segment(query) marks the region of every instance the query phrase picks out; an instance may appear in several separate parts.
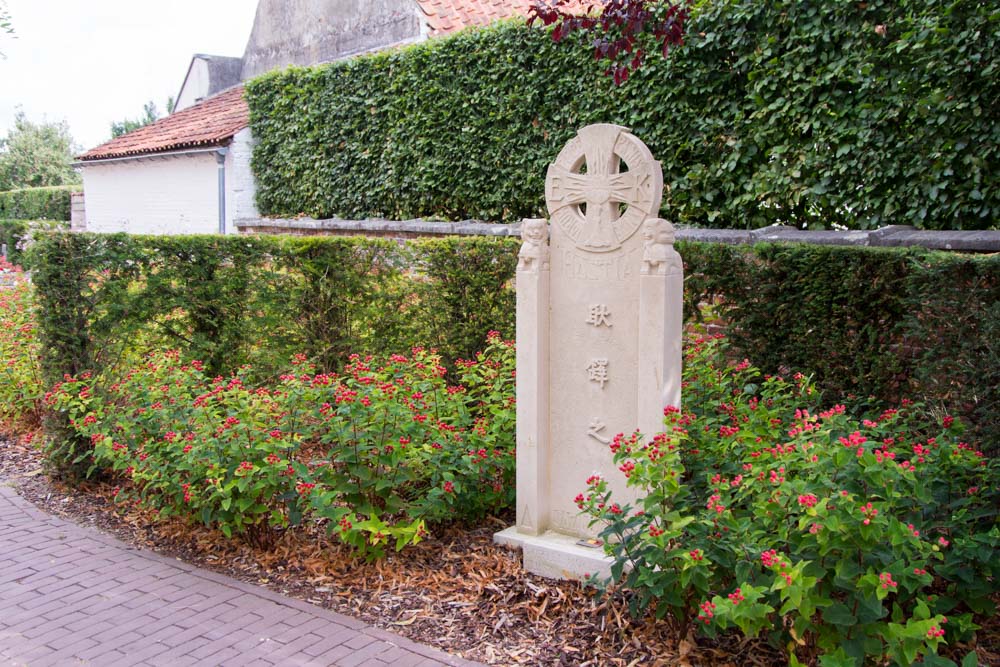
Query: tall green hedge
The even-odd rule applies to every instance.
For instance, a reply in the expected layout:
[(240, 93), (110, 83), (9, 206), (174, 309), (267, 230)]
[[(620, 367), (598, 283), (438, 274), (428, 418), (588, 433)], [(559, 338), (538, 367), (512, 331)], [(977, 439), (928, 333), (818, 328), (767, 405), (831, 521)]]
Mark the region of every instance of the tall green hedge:
[(0, 218), (12, 219), (68, 221), (71, 219), (71, 193), (81, 191), (81, 186), (54, 186), (50, 187), (27, 188), (0, 192)]
[(662, 213), (676, 222), (721, 227), (759, 227), (778, 222), (801, 225), (873, 228), (890, 222), (932, 229), (995, 228), (1000, 202), (996, 165), (1000, 162), (1000, 8), (974, 0), (831, 2), (707, 0), (696, 5), (685, 45), (664, 60), (653, 56), (625, 86), (615, 89), (583, 40), (554, 44), (544, 31), (515, 22), (340, 63), (268, 74), (248, 83), (259, 206), (264, 214), (466, 218), (510, 221), (542, 213), (545, 167), (581, 125), (613, 121), (631, 127), (663, 163), (667, 189)]

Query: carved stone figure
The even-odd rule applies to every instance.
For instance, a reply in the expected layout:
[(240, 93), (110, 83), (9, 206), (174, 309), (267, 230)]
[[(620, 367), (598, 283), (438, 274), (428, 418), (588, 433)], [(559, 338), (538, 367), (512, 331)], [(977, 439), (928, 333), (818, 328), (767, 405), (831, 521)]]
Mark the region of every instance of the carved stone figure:
[(518, 255), (519, 259), (517, 269), (521, 271), (536, 271), (549, 268), (549, 252), (548, 239), (549, 235), (548, 224), (545, 219), (527, 219), (522, 222), (522, 237), (523, 243)]
[(682, 271), (682, 261), (679, 254), (674, 250), (675, 232), (673, 225), (668, 221), (661, 218), (650, 218), (643, 224), (643, 236), (644, 242), (641, 275), (668, 275), (678, 271)]

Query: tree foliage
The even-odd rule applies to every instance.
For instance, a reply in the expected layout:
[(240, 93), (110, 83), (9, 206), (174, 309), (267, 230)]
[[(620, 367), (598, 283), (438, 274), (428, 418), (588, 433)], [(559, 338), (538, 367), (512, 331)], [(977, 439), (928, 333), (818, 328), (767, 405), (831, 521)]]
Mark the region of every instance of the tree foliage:
[(0, 139), (0, 191), (36, 187), (76, 184), (81, 180), (70, 165), (77, 148), (71, 137), (68, 125), (65, 121), (56, 123), (46, 122), (35, 123), (29, 120), (23, 111), (17, 112), (13, 129), (9, 130), (6, 138)]
[[(122, 136), (142, 127), (149, 125), (160, 119), (160, 115), (158, 110), (154, 101), (150, 100), (143, 107), (143, 115), (136, 119), (131, 119), (127, 118), (121, 121), (111, 122), (111, 133), (113, 139)], [(166, 110), (168, 115), (173, 112), (175, 101), (172, 95), (167, 99), (166, 106)]]
[(534, 0), (529, 10), (528, 26), (540, 21), (544, 26), (554, 26), (551, 34), (554, 42), (560, 42), (572, 33), (578, 31), (593, 35), (594, 55), (597, 60), (609, 62), (606, 74), (611, 76), (617, 86), (625, 83), (631, 73), (639, 69), (646, 54), (650, 52), (650, 44), (666, 58), (671, 47), (682, 45), (689, 12), (690, 0), (676, 4), (659, 0), (608, 0), (592, 1), (586, 5), (584, 14), (579, 11), (580, 3), (576, 0)]
[[(10, 13), (5, 0), (0, 0), (0, 35), (12, 35), (15, 33)], [(0, 50), (0, 57), (3, 57), (3, 52)]]

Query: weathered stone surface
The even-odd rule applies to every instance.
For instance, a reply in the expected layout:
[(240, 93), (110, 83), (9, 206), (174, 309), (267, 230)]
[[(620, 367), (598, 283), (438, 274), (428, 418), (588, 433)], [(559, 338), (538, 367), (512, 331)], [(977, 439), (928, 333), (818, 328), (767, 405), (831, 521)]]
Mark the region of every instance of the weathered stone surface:
[(991, 252), (1000, 252), (1000, 231), (935, 231), (917, 230), (911, 227), (895, 226), (872, 232), (872, 245), (898, 247), (914, 246), (943, 250)]
[(471, 236), (513, 237), (520, 236), (520, 225), (493, 224), (474, 221), (451, 222), (429, 221), (418, 219), (399, 221), (381, 219), (351, 220), (332, 219), (318, 220), (307, 218), (283, 219), (254, 218), (237, 220), (236, 225), (241, 233), (254, 234), (335, 235), (367, 235), (405, 238), (414, 237), (434, 237), (454, 235)]
[(244, 81), (274, 69), (294, 64), (303, 66), (332, 61), (348, 56), (420, 39), (422, 35), (422, 18), (418, 5), (411, 0), (260, 0), (252, 32), (244, 53), (241, 77)]
[[(761, 242), (789, 242), (825, 245), (882, 246), (911, 246), (968, 252), (1000, 252), (1000, 231), (926, 231), (907, 226), (893, 225), (870, 231), (806, 231), (788, 227), (771, 227), (760, 230), (746, 230), (691, 228), (678, 228), (675, 232), (676, 240), (688, 242), (746, 244)], [(327, 234), (331, 235), (362, 234), (405, 237), (455, 235), (511, 237), (520, 235), (520, 224), (500, 224), (477, 221), (449, 222), (414, 220), (401, 221), (381, 220), (316, 220), (308, 218), (284, 219), (253, 218), (235, 221), (242, 233)]]
[(746, 244), (753, 243), (753, 238), (751, 232), (747, 230), (715, 229), (693, 228), (677, 228), (675, 232), (676, 239), (680, 241), (693, 242), (713, 243), (736, 244)]
[(593, 473), (607, 479), (618, 503), (635, 499), (635, 490), (626, 488), (626, 479), (613, 463), (609, 446), (618, 432), (629, 436), (636, 429), (648, 435), (661, 431), (664, 406), (680, 404), (682, 293), (682, 260), (673, 248), (674, 230), (669, 222), (656, 218), (662, 195), (662, 171), (645, 145), (624, 128), (613, 125), (591, 125), (579, 131), (549, 168), (545, 194), (552, 225), (538, 219), (523, 222), (517, 279), (517, 526), (497, 536), (497, 541), (522, 545), (527, 569), (546, 576), (578, 576), (607, 568), (600, 551), (576, 546), (576, 540), (594, 536), (573, 500)]
[(824, 230), (808, 231), (786, 226), (771, 226), (762, 229), (751, 231), (752, 242), (786, 242), (809, 243), (828, 245), (840, 245), (863, 246), (868, 245), (869, 237), (869, 231), (828, 231)]

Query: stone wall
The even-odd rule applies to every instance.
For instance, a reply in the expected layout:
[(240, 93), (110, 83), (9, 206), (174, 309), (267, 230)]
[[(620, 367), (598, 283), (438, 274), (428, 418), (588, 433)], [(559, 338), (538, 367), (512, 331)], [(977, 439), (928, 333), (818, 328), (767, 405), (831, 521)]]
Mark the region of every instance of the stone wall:
[(71, 231), (82, 232), (87, 230), (85, 207), (85, 199), (84, 192), (75, 192), (71, 194), (71, 214), (70, 227)]
[(304, 66), (325, 62), (398, 44), (424, 39), (422, 13), (414, 0), (260, 0), (253, 28), (243, 58), (242, 80), (247, 80), (265, 72), (290, 65)]
[[(1000, 252), (1000, 231), (925, 231), (906, 226), (892, 226), (870, 231), (804, 231), (789, 227), (774, 226), (756, 230), (698, 229), (678, 229), (676, 234), (678, 241), (712, 242), (732, 244), (749, 244), (761, 242), (801, 242), (828, 245), (887, 247), (917, 246), (934, 249), (973, 252)], [(316, 220), (308, 218), (290, 219), (243, 218), (236, 221), (239, 232), (249, 234), (274, 234), (343, 236), (360, 235), (403, 239), (455, 235), (520, 236), (520, 225), (493, 224), (474, 221), (452, 222), (437, 222), (421, 220), (395, 221), (382, 219), (354, 220)]]

